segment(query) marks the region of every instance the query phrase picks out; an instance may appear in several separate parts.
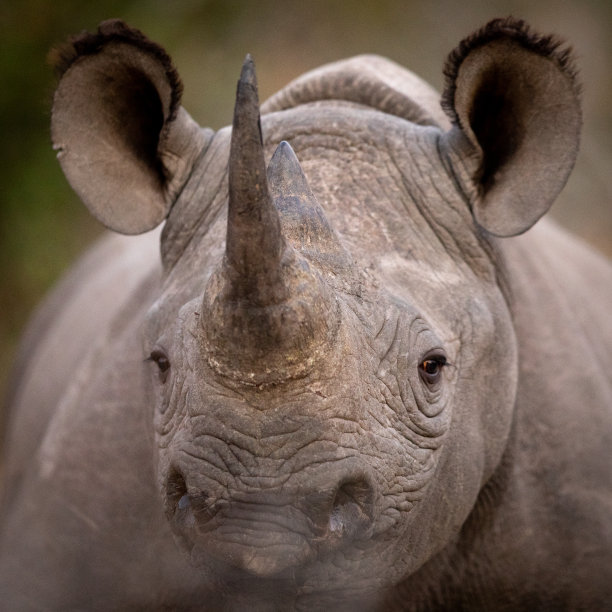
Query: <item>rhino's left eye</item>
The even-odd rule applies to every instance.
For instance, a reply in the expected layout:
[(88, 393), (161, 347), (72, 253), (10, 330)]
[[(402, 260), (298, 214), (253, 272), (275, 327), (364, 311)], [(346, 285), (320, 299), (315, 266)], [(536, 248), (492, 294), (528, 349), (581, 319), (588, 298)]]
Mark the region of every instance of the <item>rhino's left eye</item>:
[(167, 377), (170, 369), (170, 362), (168, 357), (166, 353), (162, 348), (156, 347), (151, 353), (149, 359), (154, 362), (157, 366), (159, 371), (159, 378), (162, 383), (166, 382)]
[(437, 354), (435, 355), (428, 356), (419, 364), (419, 373), (423, 382), (429, 385), (434, 385), (440, 380), (443, 367), (448, 364), (445, 356), (441, 354)]

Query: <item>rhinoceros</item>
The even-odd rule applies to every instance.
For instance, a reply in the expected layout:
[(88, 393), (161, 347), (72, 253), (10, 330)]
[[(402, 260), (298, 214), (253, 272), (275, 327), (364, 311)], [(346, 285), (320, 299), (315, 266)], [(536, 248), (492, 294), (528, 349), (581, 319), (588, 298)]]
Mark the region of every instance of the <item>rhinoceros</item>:
[(64, 174), (91, 213), (112, 230), (65, 277), (31, 323), (15, 368), (5, 455), (0, 564), (0, 590), (3, 610), (599, 610), (612, 602), (612, 265), (547, 219), (537, 224), (563, 187), (577, 156), (581, 123), (580, 93), (571, 52), (555, 37), (538, 35), (524, 21), (508, 18), (492, 21), (460, 43), (446, 62), (443, 98), (415, 75), (385, 58), (365, 55), (324, 66), (301, 76), (260, 106), (253, 60), (247, 56), (238, 82), (233, 126), (215, 132), (198, 126), (181, 105), (181, 81), (164, 49), (115, 19), (73, 39), (57, 54), (60, 76), (52, 110), (52, 137)]

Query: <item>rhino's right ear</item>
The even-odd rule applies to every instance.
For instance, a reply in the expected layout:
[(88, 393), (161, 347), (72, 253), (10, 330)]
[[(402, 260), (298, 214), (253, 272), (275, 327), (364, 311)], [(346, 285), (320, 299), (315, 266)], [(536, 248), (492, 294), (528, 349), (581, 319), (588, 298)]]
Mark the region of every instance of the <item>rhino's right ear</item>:
[(445, 71), (446, 85), (442, 103), (454, 124), (446, 139), (451, 164), (470, 201), (475, 221), (490, 233), (500, 236), (512, 236), (527, 230), (546, 212), (565, 184), (577, 156), (581, 126), (580, 96), (569, 50), (561, 48), (560, 42), (553, 37), (536, 35), (523, 21), (508, 18), (494, 20), (465, 40), (450, 54)]
[(95, 217), (108, 227), (121, 233), (136, 234), (152, 229), (165, 218), (188, 176), (194, 161), (210, 139), (210, 131), (201, 130), (179, 104), (182, 88), (177, 72), (163, 49), (120, 21), (112, 20), (101, 24), (96, 34), (80, 34), (55, 52), (54, 62), (61, 77), (54, 98), (52, 117), (52, 139), (65, 175), (71, 185)]

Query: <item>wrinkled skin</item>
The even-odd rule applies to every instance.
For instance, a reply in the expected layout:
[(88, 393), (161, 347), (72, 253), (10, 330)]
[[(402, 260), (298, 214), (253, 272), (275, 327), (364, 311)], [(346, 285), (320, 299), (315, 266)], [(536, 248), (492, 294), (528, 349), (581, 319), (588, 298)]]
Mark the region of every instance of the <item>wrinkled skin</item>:
[[(340, 80), (317, 75), (306, 83), (335, 87), (336, 95), (308, 94), (292, 85), (262, 106), (263, 151), (274, 208), (262, 208), (261, 232), (274, 232), (278, 210), (278, 264), (263, 258), (263, 272), (256, 270), (258, 229), (237, 230), (231, 194), (248, 191), (258, 149), (248, 144), (255, 117), (239, 146), (230, 142), (252, 102), (248, 60), (240, 81), (234, 130), (200, 130), (180, 108), (168, 122), (181, 127), (167, 136), (166, 189), (143, 199), (146, 210), (133, 216), (97, 203), (119, 201), (127, 187), (112, 187), (112, 168), (102, 187), (82, 186), (70, 152), (79, 147), (62, 130), (60, 103), (75, 91), (60, 87), (56, 97), (54, 137), (66, 175), (90, 209), (113, 229), (134, 234), (168, 217), (161, 236), (156, 232), (136, 238), (108, 236), (66, 277), (30, 327), (14, 388), (5, 475), (0, 548), (0, 588), (9, 609), (516, 610), (602, 609), (612, 595), (612, 478), (608, 450), (612, 442), (612, 324), (612, 269), (609, 263), (545, 220), (523, 236), (502, 239), (526, 230), (543, 214), (563, 183), (576, 155), (571, 126), (580, 124), (573, 85), (556, 93), (553, 120), (541, 109), (540, 125), (554, 125), (552, 145), (544, 128), (509, 151), (490, 139), (506, 135), (508, 120), (496, 115), (497, 130), (480, 129), (465, 101), (477, 83), (479, 42), (457, 70), (453, 128), (443, 113), (426, 102), (435, 95), (417, 78), (378, 58), (362, 57), (338, 66), (350, 75), (391, 72), (402, 111), (368, 99), (368, 87), (349, 95)], [(519, 86), (509, 123), (522, 124), (523, 93)], [(286, 186), (298, 173), (294, 150), (310, 188)], [(244, 247), (231, 233), (250, 232), (242, 259), (234, 254)], [(247, 183), (233, 183), (245, 158)], [(503, 41), (484, 48), (492, 58)], [(505, 59), (524, 51), (503, 48)], [(558, 60), (563, 84), (571, 79)], [(69, 66), (64, 84), (78, 72)], [(275, 264), (282, 281), (271, 281)]]
[[(478, 402), (471, 384), (456, 384), (456, 372), (464, 360), (462, 345), (471, 345), (467, 379), (513, 376), (514, 339), (504, 301), (494, 283), (484, 292), (473, 271), (443, 248), (435, 255), (429, 243), (413, 245), (417, 273), (408, 274), (388, 252), (394, 229), (391, 221), (402, 209), (382, 212), (375, 238), (385, 245), (381, 251), (360, 254), (357, 242), (351, 251), (361, 269), (383, 268), (376, 281), (364, 273), (351, 285), (343, 278), (333, 282), (347, 287), (338, 297), (342, 320), (336, 344), (307, 377), (285, 383), (281, 395), (278, 388), (237, 388), (213, 377), (202, 353), (201, 295), (190, 288), (203, 286), (203, 261), (185, 263), (199, 274), (184, 292), (177, 293), (173, 282), (149, 315), (147, 353), (157, 344), (165, 347), (178, 374), (159, 394), (156, 426), (160, 447), (160, 478), (165, 479), (170, 463), (178, 463), (182, 472), (196, 475), (196, 487), (209, 492), (220, 486), (222, 499), (269, 499), (289, 506), (297, 524), (293, 529), (308, 533), (300, 497), (330, 490), (342, 479), (365, 480), (375, 498), (377, 519), (360, 541), (340, 550), (333, 562), (366, 586), (372, 569), (359, 559), (378, 557), (394, 542), (406, 541), (406, 531), (413, 522), (422, 526), (410, 547), (436, 549), (464, 520), (480, 489), (499, 459), (503, 446), (492, 444), (483, 450), (482, 416), (473, 408)], [(514, 389), (507, 382), (504, 394), (491, 393), (483, 404), (499, 418), (489, 434), (495, 440), (504, 440), (509, 428)], [(325, 160), (325, 171), (332, 184), (343, 190), (342, 167), (349, 161), (335, 150), (320, 150), (320, 135), (304, 136), (302, 148), (317, 150), (317, 161)], [(421, 356), (446, 349), (450, 364), (444, 381), (430, 389), (419, 379), (418, 366)], [(253, 572), (266, 574), (282, 562), (274, 549), (252, 555), (249, 540), (244, 553), (238, 545), (230, 554), (254, 556), (243, 561)], [(285, 554), (310, 562), (318, 549), (307, 538), (292, 539)], [(389, 174), (382, 188), (391, 189), (402, 181), (401, 171), (386, 153), (379, 162)], [(409, 137), (425, 141), (415, 153), (436, 156), (435, 134), (415, 129)], [(443, 304), (424, 309), (441, 288), (463, 307), (446, 313)], [(437, 501), (433, 519), (420, 513), (432, 511), (426, 501), (429, 495), (439, 496), (439, 489), (452, 492), (458, 484), (463, 491), (449, 496), (449, 505)], [(398, 568), (395, 558), (384, 571), (400, 577), (423, 562), (419, 555)], [(337, 584), (340, 577), (315, 561), (315, 582)], [(462, 451), (467, 460), (435, 477), (436, 467)], [(366, 185), (358, 185), (351, 175), (355, 203), (375, 198)], [(330, 216), (333, 223), (351, 226), (358, 236), (366, 231), (361, 220)], [(337, 206), (332, 193), (319, 194), (329, 212)], [(353, 154), (349, 162), (364, 176), (367, 164)], [(391, 138), (393, 132), (381, 134), (378, 124), (370, 134), (375, 141)], [(244, 518), (238, 506), (235, 519), (228, 509), (227, 523)], [(249, 520), (265, 522), (267, 506), (260, 517), (254, 511)], [(334, 546), (333, 533), (326, 536), (320, 547)], [(417, 263), (435, 257), (435, 269)], [(184, 277), (183, 260), (173, 274)], [(465, 495), (464, 508), (457, 508), (457, 500)], [(348, 121), (363, 119), (358, 111)], [(417, 211), (417, 224), (426, 231)], [(427, 533), (427, 525), (435, 526), (434, 533)], [(469, 439), (469, 450), (459, 451)], [(275, 128), (264, 123), (268, 134)]]

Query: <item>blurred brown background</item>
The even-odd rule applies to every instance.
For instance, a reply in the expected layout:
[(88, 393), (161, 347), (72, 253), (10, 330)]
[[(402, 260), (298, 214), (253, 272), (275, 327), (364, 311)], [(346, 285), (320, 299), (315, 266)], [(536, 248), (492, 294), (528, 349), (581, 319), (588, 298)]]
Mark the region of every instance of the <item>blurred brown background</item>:
[(173, 57), (185, 84), (184, 106), (200, 124), (216, 128), (230, 123), (236, 79), (245, 52), (252, 52), (257, 62), (262, 100), (290, 80), (321, 63), (364, 52), (380, 53), (415, 71), (439, 89), (442, 83), (441, 69), (447, 53), (466, 35), (493, 17), (511, 15), (523, 17), (542, 33), (556, 32), (574, 44), (583, 80), (585, 125), (582, 148), (577, 167), (553, 213), (560, 220), (612, 257), (612, 177), (609, 171), (612, 154), (612, 4), (609, 0), (462, 0), (361, 0), (337, 2), (333, 0), (103, 0), (92, 2), (70, 0), (0, 0), (0, 113), (2, 144), (0, 151), (0, 394), (3, 388), (21, 330), (36, 303), (66, 267), (102, 230), (78, 201), (64, 179), (50, 145), (48, 124), (54, 77), (45, 60), (48, 48), (82, 29), (94, 30), (100, 20), (119, 16), (164, 46)]

